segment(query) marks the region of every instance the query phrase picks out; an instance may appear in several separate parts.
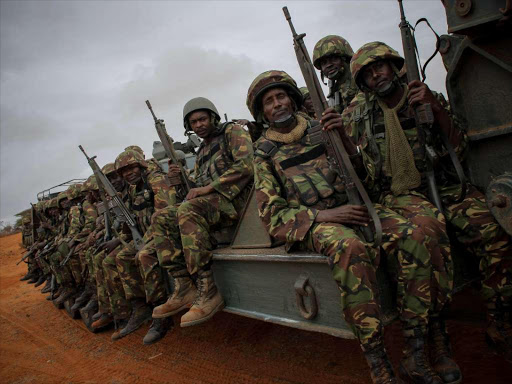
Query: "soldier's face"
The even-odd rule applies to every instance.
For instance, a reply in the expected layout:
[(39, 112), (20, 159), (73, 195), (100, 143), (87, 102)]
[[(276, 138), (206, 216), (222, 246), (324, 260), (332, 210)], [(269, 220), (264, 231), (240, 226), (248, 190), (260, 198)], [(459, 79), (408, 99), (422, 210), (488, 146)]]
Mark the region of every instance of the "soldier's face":
[(120, 171), (122, 178), (131, 185), (136, 185), (141, 181), (142, 177), (142, 172), (140, 166), (137, 164), (132, 164), (122, 168)]
[(107, 177), (117, 192), (121, 192), (123, 190), (124, 186), (124, 179), (116, 172), (112, 172), (108, 174)]
[(314, 113), (314, 108), (311, 97), (309, 95), (304, 99), (303, 104), (304, 106), (309, 113)]
[(263, 95), (262, 99), (262, 103), (263, 113), (267, 121), (273, 123), (277, 121), (285, 118), (290, 115), (294, 113), (294, 104), (292, 100), (284, 89), (280, 88), (273, 88), (268, 91)]
[(98, 201), (99, 197), (99, 192), (96, 190), (90, 190), (92, 191), (88, 191), (87, 195), (87, 199), (90, 203), (94, 203), (94, 202)]
[(326, 77), (331, 79), (336, 76), (343, 66), (343, 60), (341, 56), (335, 55), (329, 55), (322, 58), (319, 62), (321, 69), (321, 71)]
[(191, 128), (199, 137), (203, 139), (208, 137), (212, 132), (214, 127), (211, 122), (210, 113), (204, 110), (200, 110), (191, 113), (188, 118), (188, 121)]
[(384, 60), (379, 60), (368, 65), (363, 68), (361, 75), (363, 80), (368, 88), (372, 91), (377, 91), (386, 87), (389, 83), (393, 81), (395, 75), (393, 70), (388, 61)]

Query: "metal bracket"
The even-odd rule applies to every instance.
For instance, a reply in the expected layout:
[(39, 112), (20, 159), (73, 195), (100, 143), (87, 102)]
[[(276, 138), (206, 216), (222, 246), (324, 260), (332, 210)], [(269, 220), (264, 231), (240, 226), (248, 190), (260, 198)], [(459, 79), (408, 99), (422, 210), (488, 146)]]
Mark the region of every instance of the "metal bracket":
[[(312, 319), (316, 316), (318, 312), (318, 308), (315, 291), (312, 286), (308, 284), (309, 280), (309, 276), (305, 274), (299, 276), (294, 285), (296, 296), (297, 305), (302, 316), (303, 317), (308, 320)], [(304, 303), (304, 297), (308, 297), (310, 300), (310, 310), (307, 309)]]

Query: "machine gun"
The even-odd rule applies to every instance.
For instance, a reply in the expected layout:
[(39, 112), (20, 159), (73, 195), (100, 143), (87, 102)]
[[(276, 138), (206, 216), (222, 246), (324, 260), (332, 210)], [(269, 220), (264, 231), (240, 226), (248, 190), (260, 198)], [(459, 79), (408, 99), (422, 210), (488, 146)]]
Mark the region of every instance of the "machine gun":
[[(328, 131), (323, 131), (326, 144), (331, 160), (335, 161), (337, 166), (344, 176), (345, 180), (346, 191), (350, 204), (361, 205), (361, 197), (375, 225), (375, 244), (380, 245), (382, 238), (382, 227), (378, 215), (352, 165), (349, 156), (337, 131), (330, 130)], [(305, 34), (297, 34), (294, 27), (289, 13), (287, 7), (283, 7), (283, 11), (291, 29), (294, 41), (294, 47), (297, 59), (307, 87), (309, 91), (315, 110), (316, 116), (321, 117), (328, 106), (326, 99), (315, 71), (308, 52), (303, 40)], [(361, 229), (366, 241), (370, 242), (374, 241), (373, 233), (370, 227), (362, 227)]]
[[(431, 129), (434, 122), (434, 115), (430, 104), (422, 104), (414, 107), (414, 116), (418, 134), (418, 138), (421, 148), (421, 156), (425, 159), (427, 168), (425, 173), (427, 180), (428, 193), (430, 201), (443, 213), (442, 200), (438, 191), (435, 178), (435, 165), (438, 156), (432, 145), (432, 136)], [(416, 42), (413, 33), (413, 28), (406, 19), (402, 2), (402, 0), (398, 0), (401, 17), (401, 21), (399, 25), (403, 48), (408, 83), (415, 80), (420, 81), (425, 81), (425, 76), (420, 80), (420, 71), (416, 57), (417, 51)], [(461, 195), (453, 202), (459, 202), (463, 200), (465, 196), (467, 188), (465, 175), (462, 167), (451, 144), (443, 131), (439, 129), (440, 137), (445, 147), (448, 152), (461, 184)]]
[[(103, 173), (95, 160), (95, 155), (91, 159), (87, 154), (81, 145), (79, 145), (80, 150), (83, 152), (96, 177), (99, 186), (101, 184), (105, 191), (120, 210), (122, 215), (124, 216), (125, 222), (128, 226), (131, 232), (135, 247), (137, 250), (141, 250), (144, 246), (144, 242), (140, 233), (134, 216), (125, 205), (121, 198), (117, 193), (114, 187), (108, 179)], [(108, 204), (107, 209), (108, 211)]]
[(155, 127), (161, 142), (165, 150), (167, 156), (171, 161), (171, 162), (179, 167), (181, 176), (181, 184), (184, 189), (184, 195), (186, 196), (191, 188), (190, 182), (189, 181), (185, 170), (178, 158), (174, 148), (174, 143), (171, 137), (167, 133), (163, 119), (158, 119), (153, 111), (152, 107), (148, 99), (146, 103), (153, 117), (155, 123)]

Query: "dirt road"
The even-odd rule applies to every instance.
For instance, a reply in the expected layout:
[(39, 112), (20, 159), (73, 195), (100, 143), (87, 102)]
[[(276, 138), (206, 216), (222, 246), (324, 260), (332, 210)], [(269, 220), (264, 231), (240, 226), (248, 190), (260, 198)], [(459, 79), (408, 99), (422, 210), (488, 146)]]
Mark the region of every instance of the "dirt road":
[[(0, 383), (287, 383), (336, 383), (357, 384), (370, 382), (366, 364), (356, 342), (264, 323), (225, 313), (218, 314), (209, 322), (200, 326), (188, 328), (175, 328), (160, 342), (151, 346), (143, 346), (142, 339), (148, 326), (117, 342), (110, 341), (111, 330), (96, 334), (90, 333), (80, 320), (73, 320), (62, 310), (57, 310), (35, 287), (18, 280), (26, 271), (25, 264), (14, 265), (24, 252), (20, 246), (21, 235), (0, 238)], [(510, 383), (512, 376), (512, 365), (490, 352), (483, 339), (483, 320), (474, 310), (462, 320), (449, 321), (456, 358), (462, 369), (465, 383)], [(402, 345), (399, 328), (397, 324), (386, 330), (386, 341), (395, 366), (399, 363)]]

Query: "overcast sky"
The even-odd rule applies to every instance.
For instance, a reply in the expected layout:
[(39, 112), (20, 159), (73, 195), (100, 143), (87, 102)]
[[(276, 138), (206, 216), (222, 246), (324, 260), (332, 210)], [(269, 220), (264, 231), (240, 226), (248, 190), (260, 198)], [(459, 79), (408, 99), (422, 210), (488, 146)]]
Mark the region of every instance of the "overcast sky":
[[(311, 55), (315, 43), (326, 34), (339, 34), (349, 41), (354, 51), (366, 42), (380, 40), (402, 52), (399, 28), (399, 8), (396, 0), (364, 1), (164, 1), (0, 1), (0, 220), (13, 222), (13, 214), (29, 207), (39, 191), (73, 178), (88, 177), (92, 172), (77, 146), (81, 143), (90, 155), (97, 155), (100, 166), (112, 161), (127, 145), (138, 144), (150, 158), (153, 141), (158, 139), (151, 116), (144, 102), (149, 98), (158, 117), (165, 120), (168, 132), (177, 141), (183, 140), (182, 107), (192, 97), (203, 96), (213, 100), (222, 116), (226, 112), (229, 118), (251, 118), (245, 102), (248, 87), (257, 74), (270, 69), (284, 69), (303, 87), (304, 82), (296, 62), (290, 30), (280, 8), (287, 4), (298, 33), (307, 32), (305, 41)], [(428, 17), (438, 34), (447, 33), (445, 14), (440, 0), (404, 0), (406, 15), (411, 23), (421, 17)], [(444, 92), (445, 70), (438, 56), (429, 67), (427, 82), (431, 88)], [(423, 60), (433, 52), (435, 40), (425, 26), (416, 35)]]

